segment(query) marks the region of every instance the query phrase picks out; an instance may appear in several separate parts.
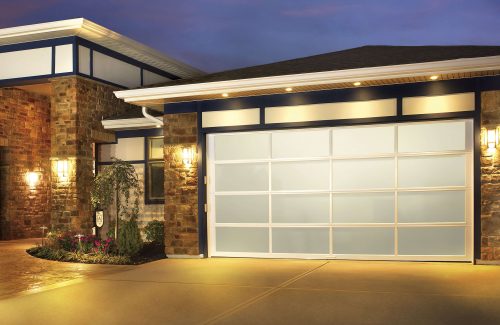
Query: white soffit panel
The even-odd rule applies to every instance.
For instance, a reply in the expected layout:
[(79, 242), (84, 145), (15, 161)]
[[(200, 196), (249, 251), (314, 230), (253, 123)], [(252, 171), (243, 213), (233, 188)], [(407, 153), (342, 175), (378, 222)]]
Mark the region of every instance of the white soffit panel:
[(0, 53), (0, 79), (9, 79), (33, 76), (48, 75), (52, 73), (52, 48), (48, 47), (35, 49)]
[(72, 72), (73, 70), (73, 44), (67, 44), (65, 45), (55, 46), (55, 73), (59, 73)]
[(130, 88), (139, 87), (141, 83), (140, 72), (140, 68), (130, 64), (101, 53), (97, 51), (93, 51), (93, 76), (97, 78)]
[(213, 127), (231, 126), (252, 125), (259, 124), (260, 120), (260, 108), (250, 108), (252, 109), (228, 110), (218, 111), (202, 112), (202, 128)]
[(117, 144), (111, 144), (101, 145), (100, 158), (100, 162), (109, 162), (113, 158), (121, 159), (127, 161), (144, 160), (144, 137), (137, 137), (135, 138), (120, 138), (117, 140)]
[(407, 97), (403, 98), (403, 115), (425, 114), (446, 113), (450, 112), (473, 111), (475, 108), (475, 97), (473, 92), (465, 93), (437, 96)]
[(86, 47), (80, 45), (78, 48), (79, 72), (88, 75), (90, 75), (90, 49)]
[(395, 116), (397, 112), (397, 108), (396, 99), (384, 99), (380, 100), (329, 103), (293, 106), (271, 107), (266, 107), (265, 112), (265, 120), (266, 124), (273, 123), (281, 123), (300, 122), (326, 120), (347, 119), (369, 118), (374, 117)]
[(168, 78), (155, 73), (151, 72), (147, 70), (143, 70), (143, 82), (145, 86), (165, 82), (170, 80), (172, 80)]

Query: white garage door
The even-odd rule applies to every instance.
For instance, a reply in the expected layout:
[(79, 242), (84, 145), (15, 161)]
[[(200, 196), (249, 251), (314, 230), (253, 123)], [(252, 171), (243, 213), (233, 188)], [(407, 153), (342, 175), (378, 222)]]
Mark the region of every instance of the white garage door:
[(450, 121), (405, 123), (363, 126), (267, 131), (208, 135), (208, 184), (209, 256), (320, 258), (379, 259), (404, 260), (446, 260), (467, 261), (472, 259), (472, 189), (473, 181), (472, 150), (473, 144), (472, 120), (456, 120)]

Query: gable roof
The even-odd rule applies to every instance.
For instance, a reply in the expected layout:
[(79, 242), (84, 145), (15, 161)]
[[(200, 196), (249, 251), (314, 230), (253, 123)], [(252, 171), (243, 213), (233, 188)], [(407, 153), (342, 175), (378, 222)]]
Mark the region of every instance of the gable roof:
[(176, 80), (150, 86), (146, 88), (165, 86), (170, 86), (233, 80), (297, 74), (352, 69), (431, 62), (468, 58), (495, 56), (500, 55), (500, 46), (378, 46), (366, 46), (283, 61), (214, 73), (195, 78)]

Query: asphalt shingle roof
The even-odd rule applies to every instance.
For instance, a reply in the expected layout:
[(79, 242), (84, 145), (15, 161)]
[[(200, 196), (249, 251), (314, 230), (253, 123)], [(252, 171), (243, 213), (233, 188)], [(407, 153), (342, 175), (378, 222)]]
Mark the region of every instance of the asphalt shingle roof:
[(500, 46), (364, 46), (345, 50), (261, 65), (214, 73), (191, 79), (180, 79), (147, 87), (170, 86), (243, 79), (284, 75), (340, 70), (384, 66), (418, 63), (468, 58), (492, 56), (500, 55)]

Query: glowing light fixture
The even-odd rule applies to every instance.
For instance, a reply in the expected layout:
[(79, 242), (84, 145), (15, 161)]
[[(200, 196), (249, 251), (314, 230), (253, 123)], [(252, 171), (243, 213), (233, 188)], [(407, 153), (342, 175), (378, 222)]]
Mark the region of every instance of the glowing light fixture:
[(56, 162), (57, 174), (60, 180), (63, 181), (67, 181), (69, 177), (69, 161), (67, 160), (57, 160)]
[(500, 132), (500, 127), (496, 127), (498, 128), (490, 129), (482, 128), (481, 131), (481, 145), (488, 148), (489, 149), (495, 149), (499, 144), (500, 138), (499, 140)]
[(26, 175), (26, 181), (30, 189), (34, 189), (38, 183), (39, 181), (40, 176), (38, 172), (28, 172)]
[(227, 97), (230, 95), (228, 93), (224, 93), (223, 92), (222, 97)]
[(354, 82), (353, 85), (357, 87), (361, 85), (361, 82), (357, 81), (359, 82)]
[(440, 77), (437, 75), (432, 75), (429, 79), (433, 81), (438, 79)]
[(292, 87), (288, 87), (284, 89), (286, 90), (285, 91), (289, 92), (293, 91), (293, 88)]
[(184, 164), (186, 167), (190, 167), (192, 165), (194, 153), (193, 154), (193, 149), (189, 147), (186, 147), (182, 149), (182, 160)]

